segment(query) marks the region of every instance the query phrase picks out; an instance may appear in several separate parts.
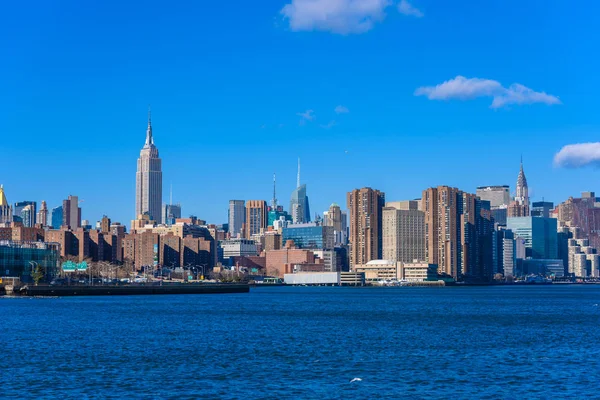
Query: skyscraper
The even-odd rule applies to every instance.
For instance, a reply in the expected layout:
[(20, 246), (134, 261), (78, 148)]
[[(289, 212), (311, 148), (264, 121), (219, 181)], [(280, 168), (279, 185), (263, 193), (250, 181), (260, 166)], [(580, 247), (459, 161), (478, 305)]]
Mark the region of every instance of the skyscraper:
[(54, 208), (50, 211), (50, 226), (54, 229), (58, 229), (62, 226), (63, 220), (63, 206), (59, 206)]
[(71, 227), (73, 230), (77, 228), (81, 227), (81, 210), (78, 206), (79, 201), (77, 196), (69, 195), (67, 199), (63, 200), (62, 213), (63, 218), (62, 225)]
[(425, 261), (425, 214), (418, 209), (418, 201), (406, 201), (400, 202), (387, 203), (383, 210), (382, 225), (382, 233), (383, 259), (391, 261), (398, 261), (411, 264), (414, 260)]
[(508, 208), (511, 202), (510, 189), (508, 185), (504, 185), (500, 186), (490, 186), (478, 187), (475, 194), (482, 200), (490, 201), (491, 213), (494, 219), (494, 221), (500, 225), (506, 225), (506, 223)]
[(482, 200), (486, 200), (490, 202), (491, 209), (494, 209), (503, 206), (508, 206), (511, 200), (510, 195), (510, 189), (508, 185), (504, 185), (500, 186), (488, 186), (478, 187), (476, 191), (476, 195)]
[(249, 200), (246, 204), (246, 208), (245, 237), (249, 239), (253, 235), (260, 234), (262, 230), (266, 229), (267, 225), (267, 205), (266, 201), (262, 200)]
[(46, 201), (42, 201), (40, 210), (37, 214), (36, 221), (36, 223), (42, 225), (43, 227), (48, 226), (48, 215), (49, 213)]
[(492, 246), (493, 228), (489, 202), (481, 200), (473, 194), (465, 193), (458, 189), (446, 186), (435, 187), (424, 190), (422, 203), (425, 214), (426, 258), (429, 263), (438, 265), (438, 272), (447, 274), (457, 279), (467, 276), (480, 279), (489, 279), (493, 271), (493, 250)]
[(163, 204), (162, 213), (162, 223), (167, 225), (171, 225), (175, 224), (175, 220), (181, 218), (181, 204)]
[(554, 203), (552, 202), (540, 201), (542, 202), (533, 202), (531, 208), (530, 215), (534, 217), (539, 217), (550, 218), (551, 213), (554, 208)]
[(35, 216), (37, 212), (37, 203), (34, 201), (22, 201), (14, 203), (13, 212), (13, 217), (18, 217), (25, 227), (33, 227), (35, 224)]
[(529, 197), (527, 180), (524, 172), (522, 159), (521, 161), (520, 170), (517, 181), (516, 191), (516, 195), (513, 201), (509, 206), (508, 211), (508, 217), (526, 217), (530, 216), (530, 201)]
[(335, 203), (332, 203), (328, 211), (324, 212), (323, 225), (335, 227), (334, 228), (335, 231), (342, 231), (342, 225), (343, 223), (342, 218), (343, 218), (341, 209), (339, 205)]
[(103, 233), (110, 233), (111, 229), (111, 219), (104, 215), (101, 221), (100, 227), (100, 231)]
[(298, 159), (298, 164), (297, 187), (292, 193), (290, 203), (290, 212), (294, 224), (305, 223), (311, 221), (309, 204), (309, 200), (306, 191), (306, 184), (301, 184), (300, 177), (300, 159)]
[(151, 115), (149, 110), (148, 117), (148, 124), (145, 143), (141, 151), (137, 162), (136, 185), (136, 218), (147, 213), (151, 219), (159, 223), (161, 222), (162, 188), (162, 176), (161, 161), (157, 147), (154, 145), (151, 122)]
[(8, 203), (4, 192), (3, 185), (0, 185), (0, 224), (9, 224), (13, 222), (12, 208), (10, 204)]
[(558, 255), (558, 243), (557, 220), (553, 218), (535, 217), (514, 217), (507, 220), (507, 228), (513, 231), (516, 238), (525, 239), (525, 246), (526, 250), (525, 257), (536, 259), (557, 259)]
[(385, 193), (366, 187), (367, 188), (357, 189), (347, 193), (347, 204), (349, 212), (350, 228), (350, 267), (360, 264), (365, 264), (372, 260), (381, 259), (382, 255), (382, 212), (385, 202)]
[(28, 227), (34, 227), (35, 223), (35, 211), (34, 213), (35, 208), (30, 204), (21, 209), (21, 217), (23, 225), (23, 226)]
[(232, 238), (240, 237), (244, 236), (245, 224), (246, 217), (245, 200), (230, 200), (229, 203), (228, 217), (229, 231)]

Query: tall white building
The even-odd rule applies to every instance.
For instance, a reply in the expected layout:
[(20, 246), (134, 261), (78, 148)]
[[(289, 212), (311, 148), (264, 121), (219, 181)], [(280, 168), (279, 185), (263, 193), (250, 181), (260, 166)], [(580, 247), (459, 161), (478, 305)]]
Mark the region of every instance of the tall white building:
[(421, 261), (425, 260), (426, 256), (425, 229), (425, 213), (419, 210), (419, 205), (418, 201), (388, 202), (383, 210), (382, 224), (383, 248), (383, 259), (396, 262), (411, 263), (416, 260)]
[(147, 213), (155, 222), (161, 223), (162, 189), (162, 174), (161, 161), (157, 147), (154, 145), (151, 122), (151, 116), (149, 111), (148, 118), (148, 124), (145, 144), (142, 149), (137, 163), (136, 184), (136, 218), (143, 214)]

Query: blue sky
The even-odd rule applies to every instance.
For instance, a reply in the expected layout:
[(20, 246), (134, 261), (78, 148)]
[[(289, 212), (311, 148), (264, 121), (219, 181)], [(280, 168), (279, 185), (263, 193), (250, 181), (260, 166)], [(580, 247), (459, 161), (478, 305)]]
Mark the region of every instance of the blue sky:
[[(2, 158), (0, 178), (9, 201), (46, 200), (51, 208), (71, 193), (82, 197), (83, 218), (95, 221), (105, 214), (128, 225), (134, 213), (136, 159), (144, 142), (147, 105), (152, 104), (154, 135), (163, 163), (165, 201), (172, 183), (174, 201), (182, 203), (183, 212), (217, 223), (226, 222), (228, 199), (271, 199), (273, 171), (278, 175), (278, 199), (287, 207), (295, 184), (297, 156), (302, 160), (302, 182), (307, 184), (313, 212), (324, 211), (332, 201), (344, 205), (346, 191), (367, 185), (384, 191), (388, 200), (417, 198), (426, 187), (447, 184), (472, 192), (480, 185), (509, 184), (514, 191), (521, 153), (534, 200), (562, 201), (585, 190), (600, 191), (596, 182), (598, 150), (587, 145), (567, 149), (557, 167), (552, 158), (566, 145), (598, 141), (600, 115), (596, 92), (600, 86), (597, 21), (600, 5), (594, 2), (538, 1), (482, 1), (274, 0), (255, 2), (121, 2), (105, 1), (8, 2), (0, 16), (0, 123)], [(343, 106), (349, 112), (335, 113), (337, 106)]]

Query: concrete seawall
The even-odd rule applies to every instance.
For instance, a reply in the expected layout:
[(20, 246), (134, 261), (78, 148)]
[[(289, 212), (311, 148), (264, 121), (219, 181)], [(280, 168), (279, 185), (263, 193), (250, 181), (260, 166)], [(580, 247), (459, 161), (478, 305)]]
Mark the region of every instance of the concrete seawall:
[(53, 286), (43, 285), (37, 286), (29, 285), (21, 287), (14, 295), (31, 296), (83, 296), (126, 295), (193, 294), (213, 294), (236, 293), (249, 293), (249, 286), (245, 284), (166, 284), (164, 285), (130, 285), (108, 286)]

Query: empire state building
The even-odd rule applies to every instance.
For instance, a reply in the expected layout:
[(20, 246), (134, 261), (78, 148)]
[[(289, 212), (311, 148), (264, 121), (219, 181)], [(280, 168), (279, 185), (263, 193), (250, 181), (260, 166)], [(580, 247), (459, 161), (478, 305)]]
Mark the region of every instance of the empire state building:
[(158, 150), (154, 143), (152, 132), (151, 119), (150, 110), (148, 116), (148, 124), (145, 143), (141, 151), (137, 162), (136, 185), (136, 218), (145, 213), (147, 213), (156, 222), (161, 223), (162, 187), (162, 170)]

